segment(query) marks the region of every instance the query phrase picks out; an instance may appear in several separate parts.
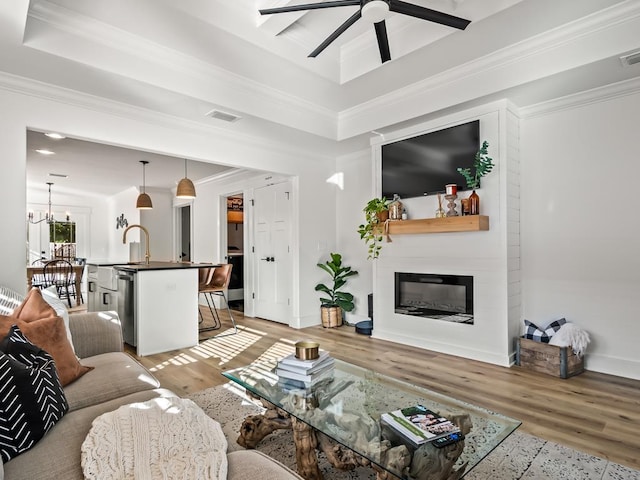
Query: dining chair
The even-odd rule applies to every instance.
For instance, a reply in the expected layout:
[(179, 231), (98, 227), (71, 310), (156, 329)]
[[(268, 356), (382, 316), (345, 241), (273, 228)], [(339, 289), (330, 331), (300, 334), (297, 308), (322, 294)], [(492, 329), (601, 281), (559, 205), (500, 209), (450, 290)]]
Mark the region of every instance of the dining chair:
[[(45, 282), (46, 284), (43, 271), (42, 273), (35, 273), (32, 275), (31, 284), (32, 287), (45, 288)], [(49, 260), (41, 259), (35, 259), (31, 265), (35, 267), (40, 267), (43, 269), (46, 264)]]
[[(199, 280), (199, 294), (204, 294), (204, 296), (212, 316), (214, 324), (210, 327), (203, 327), (199, 328), (199, 332), (221, 329), (221, 323), (219, 313), (212, 295), (220, 296), (224, 299), (229, 317), (233, 325), (234, 331), (223, 335), (218, 335), (214, 338), (236, 334), (238, 330), (230, 308), (226, 293), (231, 278), (232, 264), (222, 264), (222, 265), (206, 269), (201, 269)], [(201, 315), (200, 323), (202, 324), (203, 320)], [(210, 270), (207, 272), (202, 272), (202, 270)]]
[[(76, 300), (78, 305), (84, 303), (83, 295), (82, 294), (82, 290), (76, 292), (76, 271), (74, 270), (72, 274), (70, 286), (70, 293)], [(82, 285), (82, 279), (84, 275), (86, 263), (86, 258), (81, 257), (77, 257), (73, 259), (77, 266), (83, 266), (80, 276), (80, 285)], [(77, 301), (79, 298), (79, 302)]]
[(70, 286), (73, 274), (73, 268), (70, 262), (63, 260), (54, 260), (49, 262), (44, 266), (43, 271), (45, 282), (44, 288), (48, 288), (50, 286), (55, 286), (59, 298), (62, 299), (66, 298), (70, 308), (72, 307), (71, 302), (71, 291), (72, 287)]

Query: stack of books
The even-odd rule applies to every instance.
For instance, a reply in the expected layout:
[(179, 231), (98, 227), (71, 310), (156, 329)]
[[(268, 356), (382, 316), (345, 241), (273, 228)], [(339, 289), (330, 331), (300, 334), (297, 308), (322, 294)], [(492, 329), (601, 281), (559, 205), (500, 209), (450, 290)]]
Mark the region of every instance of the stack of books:
[(320, 351), (318, 358), (311, 360), (304, 360), (296, 358), (294, 354), (290, 354), (278, 362), (276, 369), (276, 373), (278, 376), (278, 384), (286, 389), (308, 389), (318, 384), (331, 379), (333, 374), (335, 359), (329, 355), (327, 351)]
[(383, 423), (389, 426), (416, 445), (420, 445), (454, 433), (460, 432), (459, 427), (446, 418), (441, 416), (421, 405), (405, 408), (391, 412), (382, 414), (381, 419)]

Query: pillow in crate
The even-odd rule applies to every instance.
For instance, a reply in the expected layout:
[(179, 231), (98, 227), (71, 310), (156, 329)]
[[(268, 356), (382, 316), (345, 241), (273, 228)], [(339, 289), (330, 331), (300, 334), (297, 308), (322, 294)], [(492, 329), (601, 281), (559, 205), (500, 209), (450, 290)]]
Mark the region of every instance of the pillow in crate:
[(552, 337), (566, 322), (566, 318), (561, 318), (550, 323), (546, 328), (542, 329), (526, 319), (524, 320), (525, 330), (523, 337), (524, 338), (545, 343), (549, 343)]

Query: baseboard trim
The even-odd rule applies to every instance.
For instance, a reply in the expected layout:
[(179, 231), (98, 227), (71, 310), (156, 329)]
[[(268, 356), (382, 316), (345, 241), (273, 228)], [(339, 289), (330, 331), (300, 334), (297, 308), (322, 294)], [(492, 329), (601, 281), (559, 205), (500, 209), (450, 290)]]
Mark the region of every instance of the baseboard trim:
[(588, 351), (585, 356), (585, 370), (611, 375), (632, 379), (640, 380), (640, 361), (632, 360), (604, 355), (596, 354), (590, 354)]
[(513, 354), (507, 354), (503, 355), (456, 345), (439, 342), (434, 342), (428, 339), (411, 337), (400, 335), (394, 332), (387, 331), (376, 328), (374, 323), (374, 328), (372, 334), (373, 338), (390, 341), (401, 344), (447, 354), (502, 366), (509, 367), (512, 363), (512, 358)]

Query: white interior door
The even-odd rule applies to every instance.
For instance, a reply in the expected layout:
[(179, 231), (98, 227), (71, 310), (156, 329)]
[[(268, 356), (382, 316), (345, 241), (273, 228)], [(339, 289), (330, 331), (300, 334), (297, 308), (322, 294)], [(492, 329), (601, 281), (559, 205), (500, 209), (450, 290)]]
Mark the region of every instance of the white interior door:
[(291, 187), (290, 181), (261, 188), (254, 190), (254, 217), (255, 281), (255, 316), (266, 319), (288, 324), (290, 315), (291, 281), (290, 239), (291, 211), (290, 205)]

